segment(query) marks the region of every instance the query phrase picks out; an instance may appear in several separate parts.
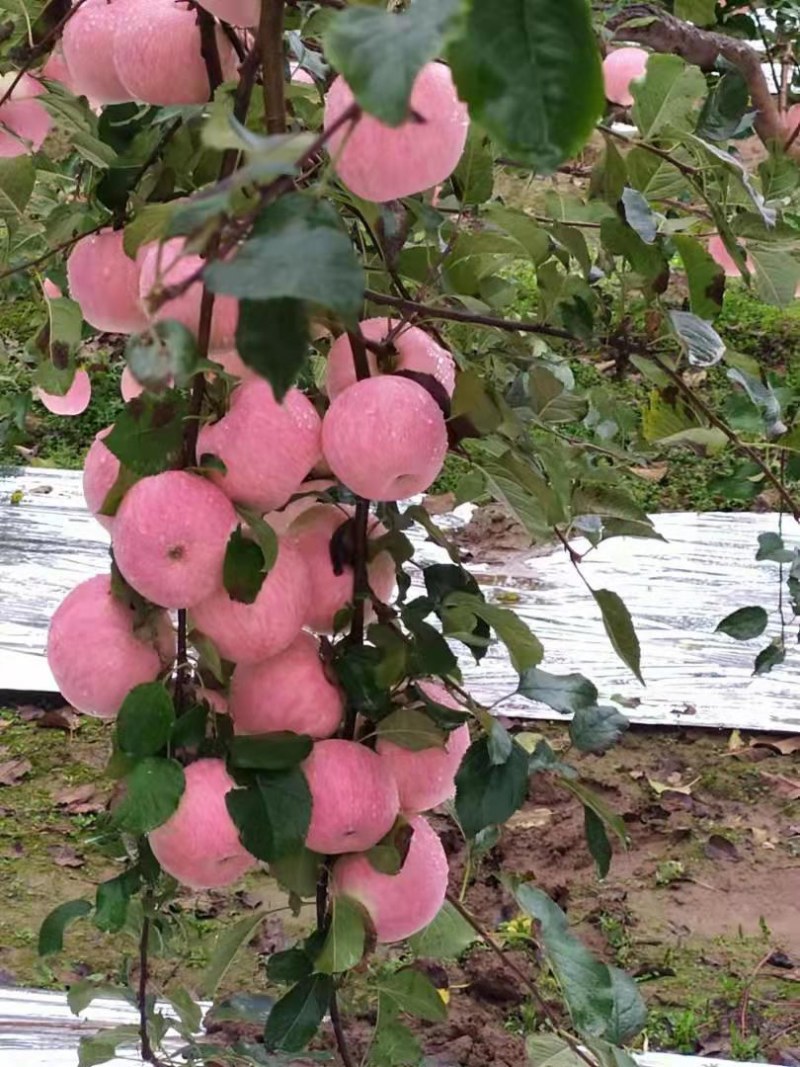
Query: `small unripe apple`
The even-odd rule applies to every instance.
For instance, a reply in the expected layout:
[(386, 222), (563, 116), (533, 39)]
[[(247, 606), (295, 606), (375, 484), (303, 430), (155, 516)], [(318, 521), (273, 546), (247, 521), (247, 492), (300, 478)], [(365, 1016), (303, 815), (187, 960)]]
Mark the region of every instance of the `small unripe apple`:
[(436, 401), (420, 384), (401, 377), (385, 375), (360, 381), (346, 389), (333, 401), (323, 421), (322, 436), (323, 453), (335, 475), (356, 495), (376, 501), (397, 501), (426, 491), (441, 471), (448, 445), (444, 416)]
[[(13, 158), (39, 150), (52, 126), (52, 120), (44, 106), (35, 99), (45, 91), (41, 83), (25, 73), (14, 87), (9, 98), (0, 107), (0, 158)], [(0, 77), (0, 96), (4, 95), (16, 79), (16, 73), (12, 72)]]
[[(289, 527), (289, 535), (301, 553), (308, 569), (311, 588), (310, 607), (304, 624), (317, 633), (333, 633), (336, 614), (353, 601), (354, 573), (350, 564), (339, 561), (339, 574), (335, 571), (331, 550), (331, 539), (337, 530), (353, 516), (354, 509), (348, 506), (328, 504), (315, 504), (302, 510)], [(394, 561), (390, 553), (383, 551), (368, 563), (368, 577), (371, 590), (379, 600), (385, 602), (390, 599), (396, 580)], [(385, 527), (375, 519), (370, 519), (367, 535), (372, 539), (380, 537), (387, 532)], [(372, 605), (368, 602), (365, 612), (366, 622), (375, 617)]]
[[(328, 147), (335, 171), (344, 185), (358, 196), (368, 201), (383, 202), (415, 194), (443, 182), (455, 170), (465, 146), (468, 128), (468, 109), (458, 98), (449, 67), (432, 61), (422, 68), (414, 83), (409, 104), (410, 117), (398, 127), (387, 126), (372, 116), (364, 114), (353, 123), (346, 123), (329, 136)], [(340, 75), (335, 79), (326, 96), (324, 126), (327, 131), (354, 102), (353, 92)]]
[[(188, 5), (170, 0), (137, 0), (124, 3), (117, 18), (113, 41), (113, 59), (117, 74), (130, 99), (161, 106), (206, 103), (210, 96), (210, 87), (205, 63), (201, 51), (201, 37), (196, 11)], [(236, 70), (236, 55), (221, 29), (216, 27), (216, 41), (224, 79), (233, 77)]]
[(203, 477), (178, 470), (171, 470), (138, 480), (126, 493), (115, 517), (113, 542), (115, 561), (130, 586), (151, 602), (167, 608), (193, 607), (222, 588), (224, 560), (230, 534), (237, 526), (237, 516), (228, 498)]
[(226, 465), (226, 472), (212, 471), (211, 478), (234, 502), (268, 512), (283, 506), (296, 491), (319, 457), (321, 428), (320, 418), (310, 400), (298, 389), (290, 389), (279, 404), (268, 382), (259, 378), (244, 382), (233, 391), (228, 413), (218, 422), (201, 427), (198, 439), (197, 454), (214, 454)]
[(365, 855), (347, 855), (336, 861), (332, 870), (332, 891), (335, 896), (346, 896), (359, 902), (368, 912), (379, 943), (395, 942), (406, 939), (426, 927), (435, 917), (444, 903), (448, 882), (448, 865), (446, 855), (438, 836), (424, 818), (416, 816), (408, 820), (413, 832), (405, 860), (399, 872), (391, 876), (376, 870)]
[(211, 639), (222, 657), (234, 663), (253, 663), (276, 655), (288, 647), (300, 632), (308, 607), (310, 592), (307, 570), (300, 554), (291, 543), (281, 538), (277, 558), (254, 601), (249, 604), (233, 600), (223, 588), (214, 593), (192, 609), (192, 618), (196, 627)]
[(603, 72), (606, 98), (613, 103), (628, 107), (633, 106), (634, 100), (631, 90), (631, 82), (645, 76), (649, 53), (643, 49), (635, 47), (622, 47), (609, 52), (603, 62)]
[[(199, 256), (183, 252), (185, 242), (183, 238), (174, 238), (161, 244), (153, 243), (144, 246), (137, 258), (140, 262), (139, 285), (139, 297), (145, 302), (158, 279), (166, 286), (179, 284), (191, 276), (203, 266), (204, 260)], [(239, 312), (237, 300), (230, 296), (220, 295), (215, 297), (212, 314), (209, 347), (211, 353), (229, 351), (234, 345)], [(203, 288), (201, 280), (197, 280), (188, 287), (185, 292), (161, 305), (153, 314), (153, 321), (172, 319), (180, 322), (197, 335), (199, 328)]]
[[(708, 251), (712, 258), (723, 270), (726, 278), (741, 278), (741, 270), (727, 249), (722, 238), (718, 235), (713, 235), (708, 242)], [(756, 268), (751, 256), (747, 255), (746, 260), (747, 269), (751, 272)]]
[(286, 731), (322, 738), (331, 736), (340, 724), (343, 708), (342, 692), (327, 677), (320, 657), (319, 642), (309, 633), (301, 632), (289, 646), (276, 656), (256, 663), (238, 665), (232, 674), (229, 705), (235, 732), (239, 734), (256, 734)]
[[(390, 346), (393, 351), (391, 371), (405, 370), (428, 374), (437, 379), (451, 397), (455, 387), (455, 365), (451, 355), (423, 330), (418, 327), (405, 325), (391, 339)], [(348, 334), (344, 333), (332, 344), (327, 360), (325, 390), (331, 400), (357, 380), (352, 349)], [(361, 322), (360, 327), (365, 339), (381, 344), (398, 324), (389, 318), (373, 318)], [(377, 354), (368, 350), (368, 359), (371, 376), (379, 374)]]
[(95, 328), (104, 332), (128, 334), (143, 330), (148, 323), (139, 298), (139, 268), (136, 261), (129, 258), (123, 250), (123, 230), (106, 229), (94, 234), (88, 235), (76, 243), (67, 262), (67, 273), (71, 298), (80, 305), (84, 319)]
[(121, 13), (127, 5), (127, 0), (84, 0), (65, 25), (62, 36), (63, 55), (69, 79), (68, 86), (77, 95), (83, 95), (96, 104), (105, 105), (130, 101), (132, 96), (120, 79), (114, 61), (114, 40)]
[(256, 865), (257, 861), (241, 844), (237, 828), (227, 810), (226, 795), (237, 786), (226, 770), (224, 761), (216, 758), (205, 758), (192, 763), (184, 769), (185, 787), (177, 809), (168, 820), (148, 835), (149, 843), (156, 858), (163, 869), (182, 884), (194, 889), (216, 888), (231, 885)]
[(73, 381), (66, 393), (62, 395), (51, 394), (38, 387), (34, 390), (36, 396), (51, 413), (63, 416), (74, 416), (82, 414), (88, 408), (91, 398), (91, 384), (88, 373), (82, 369), (78, 369), (75, 374)]
[(331, 739), (317, 742), (302, 766), (312, 797), (312, 814), (306, 841), (308, 848), (323, 855), (329, 855), (368, 850), (378, 843), (391, 829), (398, 813), (399, 803), (396, 784), (378, 755), (364, 745), (352, 741)]
[(79, 711), (101, 718), (114, 718), (129, 691), (137, 685), (156, 680), (162, 669), (174, 656), (174, 635), (166, 613), (156, 615), (152, 626), (140, 636), (134, 632), (135, 613), (113, 595), (109, 575), (98, 575), (81, 583), (66, 596), (52, 617), (48, 634), (47, 655), (48, 664), (63, 697)]
[(85, 459), (83, 471), (83, 492), (87, 507), (104, 528), (110, 531), (114, 521), (113, 517), (100, 514), (101, 509), (119, 474), (120, 468), (120, 460), (105, 446), (104, 439), (113, 427), (107, 427), (96, 435)]
[[(397, 782), (401, 809), (405, 813), (417, 813), (431, 810), (455, 795), (455, 777), (462, 760), (470, 744), (470, 735), (468, 727), (465, 723), (450, 733), (444, 748), (432, 747), (416, 751), (405, 748), (389, 740), (379, 737), (376, 744), (376, 750), (384, 760)], [(453, 698), (444, 686), (433, 682), (416, 683), (432, 701), (459, 711), (464, 710)]]

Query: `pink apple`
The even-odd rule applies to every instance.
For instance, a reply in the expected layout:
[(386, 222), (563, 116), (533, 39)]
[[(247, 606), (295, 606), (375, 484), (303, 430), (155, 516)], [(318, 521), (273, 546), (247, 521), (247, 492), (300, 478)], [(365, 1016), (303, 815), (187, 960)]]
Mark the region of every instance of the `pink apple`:
[(606, 98), (612, 102), (629, 108), (635, 102), (630, 87), (633, 81), (644, 77), (650, 54), (643, 49), (635, 47), (622, 47), (609, 52), (603, 62), (603, 72)]
[(220, 20), (237, 27), (253, 27), (259, 24), (260, 7), (259, 0), (203, 0), (202, 6)]
[[(432, 747), (417, 751), (404, 748), (387, 739), (379, 738), (375, 749), (385, 761), (398, 784), (401, 811), (405, 813), (416, 813), (431, 810), (455, 795), (455, 775), (470, 744), (469, 727), (465, 723), (450, 733), (444, 748)], [(453, 698), (444, 686), (433, 682), (416, 683), (433, 702), (461, 711), (465, 710)]]
[(254, 379), (258, 377), (255, 371), (246, 365), (235, 348), (229, 350), (220, 352), (218, 351), (213, 353), (212, 357), (213, 362), (220, 364), (224, 371), (231, 375), (244, 380)]
[[(741, 278), (741, 271), (726, 247), (722, 238), (718, 235), (713, 235), (708, 242), (708, 251), (714, 261), (723, 268), (726, 278)], [(746, 259), (747, 270), (753, 272), (755, 266), (749, 254)]]
[[(351, 192), (368, 201), (383, 202), (415, 194), (432, 187), (448, 178), (458, 164), (465, 145), (468, 127), (468, 109), (458, 98), (449, 67), (432, 61), (421, 70), (414, 84), (410, 100), (410, 118), (398, 127), (388, 127), (373, 117), (365, 114), (354, 123), (346, 124), (333, 133), (327, 143), (335, 171), (343, 183)], [(352, 91), (340, 75), (334, 81), (325, 98), (324, 129), (329, 129), (354, 102)]]
[(44, 297), (48, 300), (58, 299), (63, 296), (62, 290), (50, 278), (44, 278), (42, 281), (42, 289)]
[(210, 638), (223, 658), (235, 663), (253, 663), (279, 654), (291, 644), (300, 632), (308, 607), (310, 592), (307, 570), (300, 554), (287, 540), (281, 540), (276, 562), (266, 577), (254, 603), (248, 604), (233, 600), (224, 589), (219, 590), (192, 609), (192, 618), (196, 627)]
[(320, 657), (319, 642), (310, 634), (301, 631), (289, 647), (276, 656), (256, 663), (237, 665), (231, 677), (230, 710), (236, 734), (257, 734), (286, 731), (322, 738), (332, 736), (341, 722), (343, 707), (342, 693), (327, 677)]
[[(335, 573), (331, 552), (331, 537), (354, 514), (351, 507), (329, 504), (314, 504), (302, 510), (289, 527), (289, 535), (301, 553), (308, 569), (311, 586), (310, 608), (305, 621), (306, 626), (318, 633), (333, 633), (335, 615), (353, 600), (354, 573), (351, 565), (343, 565), (339, 574)], [(369, 586), (378, 599), (385, 602), (390, 599), (396, 581), (394, 560), (388, 552), (380, 552), (368, 565)], [(386, 528), (375, 519), (370, 519), (369, 536), (374, 539), (386, 533)], [(374, 619), (374, 611), (370, 603), (366, 612), (367, 621)]]
[(88, 373), (84, 369), (80, 369), (75, 372), (72, 384), (64, 395), (51, 394), (38, 387), (34, 390), (36, 397), (40, 400), (47, 410), (54, 414), (64, 416), (74, 416), (79, 415), (85, 411), (89, 405), (91, 398), (91, 384)]
[(50, 624), (47, 649), (48, 664), (63, 697), (79, 711), (101, 718), (115, 718), (126, 695), (136, 685), (156, 680), (164, 667), (174, 656), (174, 636), (166, 613), (157, 613), (149, 626), (140, 632), (134, 631), (135, 613), (112, 595), (109, 575), (99, 575), (83, 582), (70, 592), (55, 611)]
[(327, 855), (368, 850), (378, 843), (391, 829), (398, 813), (399, 803), (396, 784), (378, 755), (364, 745), (352, 741), (332, 739), (317, 742), (302, 766), (312, 797), (312, 816), (305, 843), (312, 851)]
[(228, 498), (204, 478), (184, 471), (171, 470), (137, 481), (126, 493), (115, 517), (113, 544), (116, 563), (128, 583), (147, 600), (167, 608), (193, 607), (221, 589), (223, 563), (230, 535), (237, 525), (237, 516)]
[(74, 247), (67, 262), (67, 273), (71, 298), (80, 305), (83, 316), (89, 324), (104, 332), (130, 334), (145, 329), (148, 321), (139, 300), (139, 269), (137, 263), (126, 255), (123, 248), (123, 231), (109, 228), (82, 238)]
[[(201, 52), (201, 41), (196, 9), (175, 0), (133, 0), (124, 3), (117, 17), (113, 41), (113, 61), (118, 77), (130, 99), (161, 106), (204, 103), (209, 100), (210, 88), (205, 64)], [(222, 29), (216, 31), (218, 48), (224, 78), (232, 78), (236, 69), (236, 56)]]
[[(451, 355), (418, 326), (402, 326), (390, 343), (393, 352), (388, 369), (413, 371), (430, 375), (437, 379), (451, 397), (455, 387), (455, 365)], [(331, 401), (346, 388), (355, 383), (356, 375), (352, 350), (348, 335), (344, 333), (332, 343), (327, 362), (325, 388)], [(381, 343), (398, 324), (389, 318), (371, 318), (360, 323), (361, 330), (368, 341)], [(368, 351), (369, 372), (374, 376), (378, 374), (378, 358), (375, 353)]]
[(230, 885), (256, 866), (257, 861), (241, 844), (238, 831), (227, 810), (226, 795), (237, 786), (228, 774), (223, 759), (205, 758), (192, 763), (184, 770), (185, 788), (177, 809), (168, 820), (149, 834), (149, 843), (156, 858), (165, 871), (184, 885), (194, 889), (217, 888)]
[(201, 427), (198, 440), (197, 455), (212, 454), (220, 458), (227, 468), (226, 473), (212, 472), (211, 477), (234, 502), (264, 511), (269, 511), (283, 506), (296, 491), (319, 457), (321, 422), (310, 400), (297, 389), (290, 389), (280, 404), (276, 401), (270, 384), (261, 378), (244, 382), (233, 391), (228, 413), (216, 423)]
[(299, 65), (299, 63), (295, 63), (292, 68), (290, 75), (291, 81), (296, 84), (310, 85), (312, 86), (315, 84), (314, 79), (311, 74)]
[(323, 421), (322, 436), (323, 453), (336, 477), (356, 495), (376, 501), (397, 501), (427, 490), (441, 470), (448, 447), (447, 434), (444, 417), (437, 403), (421, 385), (401, 377), (386, 375), (360, 381), (346, 389), (333, 401)]
[[(51, 117), (42, 104), (35, 99), (45, 92), (44, 86), (30, 75), (24, 74), (14, 87), (9, 98), (0, 107), (0, 158), (12, 158), (38, 151), (50, 130), (52, 123)], [(14, 71), (0, 77), (0, 97), (4, 95), (18, 77)]]
[[(139, 287), (140, 298), (145, 301), (157, 282), (167, 285), (176, 285), (193, 275), (203, 264), (203, 258), (183, 251), (185, 242), (183, 238), (174, 238), (162, 244), (154, 243), (144, 246), (138, 257), (140, 264)], [(215, 298), (213, 307), (209, 348), (211, 353), (228, 351), (234, 347), (236, 329), (238, 321), (238, 301), (233, 297), (221, 295)], [(179, 296), (161, 305), (153, 316), (154, 321), (173, 319), (179, 321), (194, 333), (198, 334), (203, 286), (199, 279)]]
[(123, 11), (127, 5), (127, 0), (85, 0), (65, 25), (62, 37), (63, 55), (69, 78), (69, 88), (77, 95), (86, 96), (90, 101), (102, 105), (126, 102), (132, 100), (132, 96), (120, 79), (114, 61), (114, 39)]
[(332, 890), (335, 896), (346, 896), (360, 903), (369, 914), (379, 943), (395, 942), (406, 939), (429, 925), (443, 905), (448, 885), (448, 865), (446, 855), (438, 836), (425, 819), (415, 815), (409, 821), (413, 833), (405, 860), (397, 875), (388, 875), (376, 870), (365, 855), (347, 855), (336, 861), (332, 871)]
[(111, 531), (115, 518), (99, 514), (108, 495), (116, 482), (120, 469), (120, 463), (116, 456), (106, 447), (103, 440), (113, 427), (107, 427), (96, 435), (85, 459), (83, 471), (83, 492), (87, 507), (102, 526)]

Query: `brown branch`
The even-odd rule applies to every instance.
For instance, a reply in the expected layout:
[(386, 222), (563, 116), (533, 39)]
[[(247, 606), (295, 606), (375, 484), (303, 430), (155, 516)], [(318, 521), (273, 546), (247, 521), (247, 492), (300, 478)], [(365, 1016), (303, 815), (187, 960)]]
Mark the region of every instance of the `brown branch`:
[(261, 48), (262, 62), (262, 79), (266, 130), (268, 134), (280, 134), (286, 132), (286, 105), (285, 101), (283, 32), (284, 26), (284, 0), (262, 0), (258, 36)]
[(145, 900), (145, 913), (143, 917), (139, 946), (139, 974), (137, 1004), (139, 1012), (139, 1032), (141, 1057), (143, 1061), (157, 1067), (165, 1067), (152, 1048), (148, 1029), (147, 1008), (147, 992), (149, 976), (149, 965), (148, 961), (150, 928), (151, 922), (147, 909), (151, 901), (148, 895)]
[(608, 28), (614, 31), (614, 40), (640, 44), (658, 53), (676, 54), (705, 71), (715, 70), (719, 58), (723, 58), (737, 69), (747, 84), (751, 99), (757, 111), (755, 130), (765, 144), (784, 141), (785, 134), (779, 110), (762, 70), (762, 57), (746, 42), (711, 31), (698, 28), (676, 18), (652, 3), (631, 4), (607, 22)]
[(61, 252), (69, 249), (84, 237), (97, 233), (109, 225), (110, 220), (106, 220), (92, 228), (68, 239), (38, 256), (0, 272), (0, 280), (33, 268), (39, 266)]
[(197, 20), (200, 31), (200, 41), (201, 53), (206, 69), (210, 90), (210, 98), (213, 99), (214, 94), (223, 81), (223, 76), (216, 31), (216, 23), (212, 15), (204, 7), (196, 6)]

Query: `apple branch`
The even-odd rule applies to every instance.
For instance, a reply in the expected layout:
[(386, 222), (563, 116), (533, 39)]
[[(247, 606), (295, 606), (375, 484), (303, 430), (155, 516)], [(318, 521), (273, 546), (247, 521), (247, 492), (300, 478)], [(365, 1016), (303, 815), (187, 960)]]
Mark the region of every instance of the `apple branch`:
[(283, 41), (284, 19), (284, 0), (262, 0), (258, 36), (262, 58), (262, 80), (266, 129), (268, 134), (280, 134), (286, 132), (286, 110), (284, 80), (284, 52)]
[[(719, 59), (723, 58), (738, 70), (746, 82), (752, 102), (756, 109), (755, 130), (765, 144), (784, 142), (785, 132), (777, 102), (771, 93), (762, 68), (762, 57), (746, 42), (688, 24), (652, 4), (643, 3), (631, 5), (608, 21), (608, 27), (614, 31), (614, 39), (642, 45), (657, 53), (676, 54), (705, 71), (714, 70)], [(800, 157), (800, 145), (792, 154)]]

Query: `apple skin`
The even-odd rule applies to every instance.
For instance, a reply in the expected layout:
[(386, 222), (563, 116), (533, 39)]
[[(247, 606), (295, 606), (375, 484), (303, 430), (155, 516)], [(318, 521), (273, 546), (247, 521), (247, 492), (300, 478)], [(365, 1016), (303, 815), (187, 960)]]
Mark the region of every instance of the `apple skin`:
[(279, 540), (278, 556), (253, 603), (247, 604), (233, 600), (223, 588), (192, 608), (191, 613), (194, 625), (212, 641), (223, 658), (235, 663), (255, 663), (279, 654), (290, 645), (300, 633), (309, 604), (310, 587), (305, 563), (296, 548), (284, 538)]
[[(726, 278), (741, 278), (741, 270), (728, 251), (720, 235), (713, 235), (708, 242), (708, 251), (712, 258), (723, 270)], [(746, 256), (746, 264), (749, 271), (754, 271), (755, 265), (750, 256)]]
[(156, 680), (164, 667), (174, 656), (175, 638), (166, 613), (157, 614), (146, 638), (134, 633), (135, 614), (112, 594), (109, 575), (98, 575), (83, 582), (70, 592), (56, 610), (50, 622), (47, 650), (48, 664), (63, 697), (79, 711), (98, 718), (110, 719), (115, 717), (129, 691), (137, 685)]
[[(331, 539), (336, 531), (353, 516), (354, 510), (351, 506), (317, 503), (302, 509), (289, 527), (289, 535), (303, 556), (308, 569), (311, 586), (310, 608), (304, 624), (316, 633), (333, 633), (335, 616), (353, 600), (354, 574), (352, 566), (343, 563), (340, 574), (335, 573), (331, 553)], [(368, 563), (368, 577), (371, 590), (380, 601), (388, 602), (396, 584), (395, 563), (390, 553), (383, 551)], [(377, 519), (371, 519), (368, 529), (370, 539), (378, 538), (388, 531)], [(369, 622), (376, 616), (371, 603), (366, 606), (365, 621)]]
[(65, 25), (62, 36), (63, 59), (68, 77), (67, 85), (77, 96), (86, 96), (94, 105), (118, 104), (131, 101), (132, 97), (120, 78), (114, 62), (114, 39), (121, 14), (129, 0), (85, 0)]
[[(455, 795), (455, 777), (464, 756), (470, 745), (469, 727), (465, 724), (450, 732), (444, 748), (433, 747), (414, 752), (383, 738), (377, 738), (376, 750), (386, 762), (398, 785), (401, 811), (405, 813), (417, 813), (431, 810)], [(459, 711), (465, 710), (453, 698), (444, 686), (434, 682), (416, 683), (432, 701)]]
[(103, 332), (129, 334), (145, 329), (148, 322), (139, 299), (139, 267), (136, 261), (129, 258), (123, 250), (123, 230), (106, 229), (94, 234), (87, 235), (76, 243), (67, 261), (67, 272), (70, 295), (80, 306), (84, 318), (90, 325)]
[(237, 785), (228, 774), (223, 760), (214, 758), (196, 760), (184, 769), (185, 788), (177, 809), (165, 823), (150, 832), (148, 839), (155, 857), (165, 871), (184, 885), (194, 889), (218, 888), (231, 885), (256, 866), (257, 861), (241, 844), (237, 828), (228, 813), (225, 797)]
[[(447, 179), (456, 168), (465, 146), (469, 123), (467, 108), (458, 98), (449, 67), (432, 61), (424, 66), (415, 80), (409, 103), (411, 112), (424, 121), (410, 119), (396, 127), (389, 127), (366, 113), (353, 123), (344, 125), (331, 134), (327, 146), (336, 173), (345, 186), (362, 199), (379, 203), (412, 195), (433, 187)], [(327, 131), (354, 102), (353, 92), (340, 75), (332, 83), (325, 100), (324, 126)]]
[(346, 896), (360, 903), (368, 912), (379, 943), (389, 943), (404, 940), (423, 929), (434, 919), (444, 902), (448, 884), (448, 861), (439, 837), (423, 817), (414, 816), (408, 820), (413, 832), (404, 864), (396, 875), (388, 875), (376, 870), (365, 855), (346, 855), (333, 864), (331, 885), (334, 896)]
[(73, 381), (67, 392), (62, 396), (48, 393), (39, 387), (35, 388), (34, 393), (47, 410), (54, 414), (62, 416), (76, 416), (81, 414), (88, 408), (91, 398), (91, 383), (88, 373), (83, 369), (78, 369), (75, 374)]
[(301, 632), (289, 646), (276, 656), (251, 664), (241, 664), (236, 667), (231, 678), (229, 706), (235, 734), (257, 734), (288, 731), (320, 739), (332, 736), (340, 724), (343, 711), (343, 694), (326, 676), (320, 655), (319, 642), (309, 633)]
[(447, 432), (444, 417), (437, 403), (422, 386), (406, 378), (385, 375), (360, 381), (341, 392), (332, 403), (323, 420), (322, 441), (323, 454), (337, 478), (356, 495), (375, 501), (398, 501), (427, 490), (441, 471), (448, 447)]
[(366, 851), (378, 843), (392, 828), (399, 810), (399, 801), (396, 784), (377, 754), (365, 746), (354, 741), (331, 739), (317, 742), (302, 766), (312, 797), (312, 814), (306, 842), (308, 848), (323, 855), (332, 855), (355, 851)]
[(222, 588), (224, 559), (230, 535), (237, 526), (237, 515), (228, 498), (205, 478), (180, 470), (170, 470), (138, 480), (126, 493), (115, 516), (113, 542), (116, 563), (127, 582), (146, 599), (165, 608), (191, 608)]
[[(46, 109), (36, 98), (46, 92), (44, 87), (36, 78), (24, 73), (13, 89), (10, 96), (0, 107), (0, 122), (3, 127), (0, 131), (0, 158), (15, 158), (39, 150), (52, 126), (52, 120)], [(16, 72), (11, 72), (0, 77), (0, 96), (4, 95), (16, 80)]]
[[(391, 343), (395, 351), (394, 370), (406, 370), (428, 374), (436, 378), (451, 397), (455, 388), (455, 366), (452, 356), (421, 328), (413, 326), (404, 326), (392, 339)], [(357, 381), (352, 349), (348, 335), (344, 333), (334, 341), (328, 355), (326, 370), (325, 390), (331, 400)], [(377, 343), (383, 342), (397, 324), (389, 318), (373, 318), (360, 322), (360, 328), (366, 340)], [(378, 375), (378, 359), (375, 353), (368, 351), (367, 356), (371, 376)]]
[(635, 47), (622, 47), (609, 52), (603, 62), (603, 73), (606, 98), (613, 103), (627, 107), (633, 106), (634, 100), (630, 87), (633, 80), (641, 78), (645, 75), (649, 54), (643, 49)]
[(210, 477), (233, 502), (265, 512), (282, 507), (297, 490), (319, 458), (321, 445), (321, 421), (311, 401), (297, 388), (290, 389), (279, 404), (268, 382), (259, 378), (243, 382), (232, 392), (229, 412), (217, 422), (203, 426), (198, 436), (197, 455), (214, 454), (226, 465), (226, 472), (212, 471)]
[(100, 511), (108, 494), (116, 482), (120, 469), (120, 463), (116, 456), (105, 446), (104, 439), (113, 427), (107, 427), (96, 435), (85, 459), (83, 471), (83, 493), (88, 509), (106, 530), (111, 531), (113, 527), (114, 517), (101, 515)]

